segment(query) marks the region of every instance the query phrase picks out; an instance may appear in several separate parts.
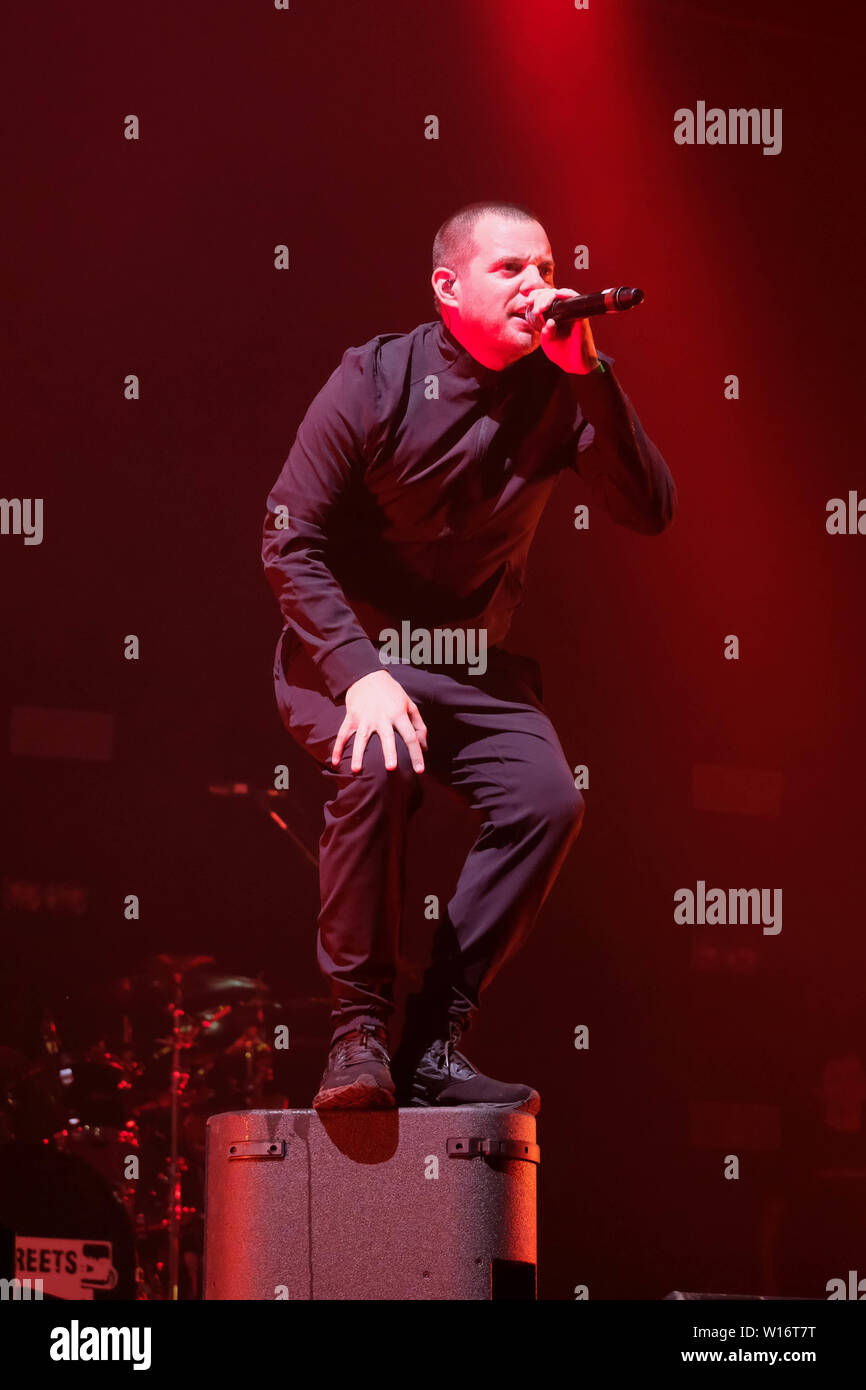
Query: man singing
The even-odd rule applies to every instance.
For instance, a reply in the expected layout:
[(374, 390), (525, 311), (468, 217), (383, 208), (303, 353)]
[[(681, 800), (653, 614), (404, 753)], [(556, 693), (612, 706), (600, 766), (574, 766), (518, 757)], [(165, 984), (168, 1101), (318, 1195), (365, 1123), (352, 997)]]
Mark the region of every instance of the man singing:
[[(497, 1081), (480, 1073), (458, 1048), (491, 978), (526, 939), (582, 822), (584, 802), (542, 703), (540, 669), (533, 659), (508, 653), (503, 645), (522, 590), (529, 546), (560, 471), (573, 468), (615, 522), (649, 536), (662, 532), (677, 515), (676, 484), (613, 374), (611, 358), (596, 350), (588, 319), (534, 329), (525, 317), (577, 292), (554, 287), (554, 262), (545, 230), (530, 211), (510, 203), (475, 203), (449, 216), (434, 239), (432, 284), (439, 318), (404, 334), (382, 334), (347, 352), (308, 410), (267, 504), (262, 556), (284, 618), (274, 671), (278, 708), (288, 730), (321, 766), (331, 789), (320, 846), (318, 960), (331, 991), (333, 1034), (327, 1065), (313, 1106), (325, 1109), (474, 1105), (538, 1112), (540, 1095), (529, 1085)], [(422, 989), (409, 999), (400, 1047), (391, 1062), (388, 1024), (393, 1011), (408, 821), (420, 803), (426, 773), (447, 785), (481, 815), (480, 829), (437, 927)]]

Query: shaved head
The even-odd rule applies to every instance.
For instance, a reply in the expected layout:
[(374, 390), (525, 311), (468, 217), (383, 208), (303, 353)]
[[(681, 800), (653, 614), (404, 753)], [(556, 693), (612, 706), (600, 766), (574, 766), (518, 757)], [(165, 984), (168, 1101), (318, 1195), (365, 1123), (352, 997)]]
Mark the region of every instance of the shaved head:
[(525, 315), (541, 290), (547, 300), (555, 285), (555, 264), (545, 228), (528, 209), (509, 203), (479, 202), (458, 210), (441, 227), (434, 242), (432, 282), (437, 310), (445, 329), (481, 364), (499, 371), (540, 346), (541, 330), (535, 329)]
[[(434, 239), (432, 251), (432, 270), (444, 265), (458, 274), (463, 273), (475, 253), (476, 247), (474, 232), (478, 221), (487, 214), (492, 214), (510, 221), (538, 223), (539, 219), (529, 209), (510, 202), (480, 201), (466, 205), (450, 215), (440, 227)], [(442, 314), (439, 302), (434, 294), (434, 302), (437, 313)]]

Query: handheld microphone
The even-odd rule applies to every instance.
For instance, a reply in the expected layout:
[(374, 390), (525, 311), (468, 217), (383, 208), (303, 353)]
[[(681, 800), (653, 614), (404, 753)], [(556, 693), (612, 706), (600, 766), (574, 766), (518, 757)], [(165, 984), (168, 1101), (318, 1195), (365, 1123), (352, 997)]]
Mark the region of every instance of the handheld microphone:
[(592, 316), (622, 312), (643, 302), (646, 296), (640, 288), (613, 287), (599, 292), (554, 301), (542, 314), (527, 309), (525, 317), (531, 327), (540, 330), (547, 319), (553, 319), (557, 325)]

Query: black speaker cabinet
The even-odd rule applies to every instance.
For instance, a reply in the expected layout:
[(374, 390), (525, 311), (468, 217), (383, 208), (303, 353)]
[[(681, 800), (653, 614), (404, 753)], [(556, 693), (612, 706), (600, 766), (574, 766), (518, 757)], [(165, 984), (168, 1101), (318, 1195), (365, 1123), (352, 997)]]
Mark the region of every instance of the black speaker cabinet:
[(316, 1113), (312, 1110), (253, 1110), (218, 1114), (207, 1122), (204, 1298), (216, 1300), (531, 1300), (536, 1298), (536, 1168), (539, 1162), (535, 1117), (486, 1107)]

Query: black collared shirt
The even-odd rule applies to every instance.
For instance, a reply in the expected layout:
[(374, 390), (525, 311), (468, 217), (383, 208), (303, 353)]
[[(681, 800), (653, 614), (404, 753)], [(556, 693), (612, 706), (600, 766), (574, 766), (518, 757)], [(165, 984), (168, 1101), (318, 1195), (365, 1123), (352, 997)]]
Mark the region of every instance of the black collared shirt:
[(381, 630), (409, 620), (413, 626), (486, 629), (488, 646), (501, 645), (521, 597), (529, 547), (559, 471), (572, 467), (585, 481), (593, 499), (619, 524), (649, 535), (663, 531), (677, 515), (677, 492), (667, 464), (645, 434), (604, 353), (605, 373), (569, 374), (556, 367), (540, 348), (500, 372), (479, 364), (441, 322), (428, 322), (405, 334), (383, 334), (345, 352), (340, 364), (311, 403), (267, 503), (261, 558), (284, 617), (284, 658), (301, 643), (317, 669), (321, 684), (337, 703), (356, 679), (382, 668), (377, 644)]

